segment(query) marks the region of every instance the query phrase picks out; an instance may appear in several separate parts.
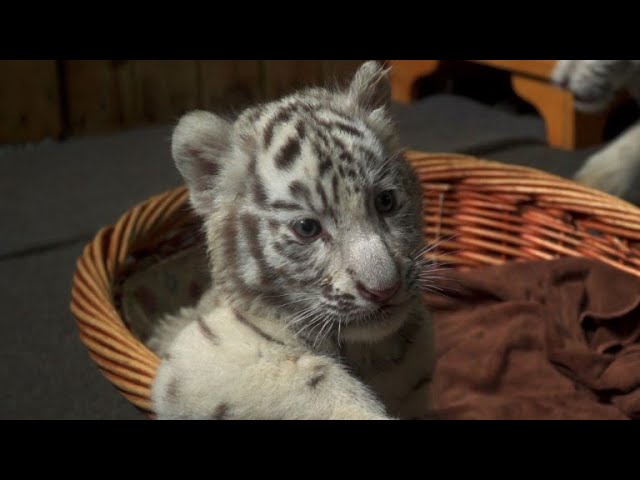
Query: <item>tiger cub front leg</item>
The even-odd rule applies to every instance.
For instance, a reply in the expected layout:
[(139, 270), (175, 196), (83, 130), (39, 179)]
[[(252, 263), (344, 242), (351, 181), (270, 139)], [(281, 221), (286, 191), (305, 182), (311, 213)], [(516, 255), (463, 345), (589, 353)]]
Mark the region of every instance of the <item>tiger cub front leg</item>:
[(239, 321), (232, 310), (220, 309), (211, 314), (200, 318), (183, 329), (169, 349), (159, 368), (152, 390), (152, 400), (159, 419), (388, 419), (383, 405), (362, 382), (353, 376), (338, 362), (330, 357), (317, 354), (299, 345), (289, 345)]

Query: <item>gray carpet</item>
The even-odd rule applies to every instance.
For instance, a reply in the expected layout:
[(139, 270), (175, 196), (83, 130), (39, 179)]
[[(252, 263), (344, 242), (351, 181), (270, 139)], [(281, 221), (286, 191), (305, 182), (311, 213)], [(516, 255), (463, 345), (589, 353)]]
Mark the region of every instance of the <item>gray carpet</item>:
[[(101, 375), (80, 342), (69, 308), (71, 279), (76, 260), (83, 246), (101, 226), (111, 223), (125, 210), (154, 194), (179, 185), (181, 181), (170, 159), (169, 140), (171, 126), (167, 125), (114, 134), (76, 139), (60, 143), (47, 142), (27, 148), (0, 149), (0, 218), (3, 228), (0, 238), (0, 304), (4, 308), (0, 324), (0, 378), (4, 379), (0, 399), (0, 419), (138, 419), (143, 418)], [(403, 141), (408, 147), (429, 151), (472, 153), (496, 160), (534, 166), (567, 176), (572, 175), (590, 151), (563, 152), (545, 147), (543, 123), (535, 116), (517, 116), (492, 109), (467, 99), (438, 94), (411, 106), (394, 106)]]
[(69, 242), (82, 235), (89, 236), (106, 223), (112, 222), (124, 211), (134, 204), (152, 195), (180, 184), (181, 179), (171, 160), (170, 149), (170, 126), (160, 126), (104, 136), (75, 139), (63, 143), (45, 144), (22, 150), (13, 149), (0, 157), (0, 163), (4, 173), (0, 178), (0, 190), (2, 197), (0, 204), (0, 216), (3, 220), (4, 231), (0, 238), (0, 257), (14, 252), (62, 242)]
[(143, 417), (99, 373), (88, 355), (86, 348), (79, 340), (74, 320), (69, 312), (71, 282), (76, 260), (82, 249), (82, 243), (71, 245), (0, 262), (0, 303), (3, 307), (3, 317), (0, 323), (0, 376), (4, 384), (0, 394), (0, 419), (134, 419)]
[(450, 95), (439, 94), (411, 105), (394, 105), (392, 111), (399, 123), (402, 141), (406, 145), (435, 152), (451, 152), (481, 155), (486, 152), (508, 148), (519, 145), (545, 145), (545, 125), (539, 117), (530, 115), (519, 116), (487, 107), (467, 98)]

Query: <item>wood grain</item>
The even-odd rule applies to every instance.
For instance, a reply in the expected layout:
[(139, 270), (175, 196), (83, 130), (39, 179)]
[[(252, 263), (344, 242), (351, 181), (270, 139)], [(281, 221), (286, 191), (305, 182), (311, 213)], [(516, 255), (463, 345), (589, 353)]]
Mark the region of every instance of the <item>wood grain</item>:
[(62, 132), (62, 123), (56, 62), (52, 60), (1, 60), (0, 65), (0, 143), (18, 143), (38, 140), (48, 137), (57, 138)]
[(307, 86), (320, 85), (323, 83), (323, 66), (322, 61), (316, 60), (270, 60), (263, 63), (265, 83), (264, 88), (265, 97), (268, 99), (273, 99), (287, 94), (299, 88)]
[(239, 109), (262, 97), (261, 73), (260, 61), (256, 60), (200, 60), (198, 64), (199, 86), (199, 102), (200, 108), (216, 111), (220, 110)]
[(355, 73), (365, 60), (325, 60), (323, 63), (324, 81), (329, 85), (334, 85), (343, 86), (348, 85), (350, 81)]
[(70, 133), (74, 135), (79, 135), (117, 130), (132, 127), (143, 123), (143, 114), (136, 87), (136, 71), (134, 62), (126, 60), (70, 60), (64, 62)]
[(135, 73), (136, 99), (141, 109), (143, 119), (145, 123), (167, 122), (174, 121), (187, 111), (200, 107), (198, 94), (199, 76), (198, 62), (194, 60), (138, 60), (134, 62)]
[(0, 62), (3, 74), (0, 78), (0, 142), (20, 142), (39, 139), (49, 136), (59, 136), (64, 129), (72, 136), (110, 132), (132, 128), (146, 124), (173, 122), (184, 112), (198, 108), (224, 113), (234, 113), (254, 102), (283, 96), (301, 87), (336, 82), (343, 85), (348, 81), (362, 61), (358, 60), (278, 60), (271, 61), (253, 60), (67, 60), (58, 62), (58, 70), (55, 61), (10, 61)]

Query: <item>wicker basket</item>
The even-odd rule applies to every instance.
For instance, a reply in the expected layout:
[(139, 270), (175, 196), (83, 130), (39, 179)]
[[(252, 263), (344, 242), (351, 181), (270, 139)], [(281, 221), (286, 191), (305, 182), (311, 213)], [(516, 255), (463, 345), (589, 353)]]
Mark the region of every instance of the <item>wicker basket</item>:
[[(561, 178), (529, 168), (486, 161), (459, 155), (408, 152), (407, 156), (416, 168), (422, 182), (427, 201), (425, 234), (428, 240), (441, 240), (431, 255), (455, 268), (465, 268), (499, 264), (509, 261), (549, 259), (564, 256), (582, 256), (596, 259), (636, 275), (640, 275), (640, 209), (619, 199)], [(131, 403), (153, 418), (150, 390), (159, 359), (138, 340), (127, 327), (119, 310), (116, 292), (118, 284), (137, 263), (153, 261), (160, 253), (174, 252), (185, 247), (184, 232), (197, 230), (198, 221), (188, 207), (186, 189), (180, 188), (149, 199), (126, 212), (115, 225), (103, 228), (87, 246), (78, 260), (73, 282), (71, 310), (76, 318), (82, 340), (102, 372)]]

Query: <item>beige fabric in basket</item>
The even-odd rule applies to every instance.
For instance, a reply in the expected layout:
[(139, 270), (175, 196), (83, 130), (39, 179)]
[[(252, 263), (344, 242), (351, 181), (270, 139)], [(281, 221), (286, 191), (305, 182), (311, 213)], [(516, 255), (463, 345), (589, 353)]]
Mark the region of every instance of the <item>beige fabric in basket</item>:
[(208, 261), (202, 246), (196, 245), (173, 255), (133, 274), (124, 281), (122, 289), (122, 311), (126, 321), (135, 335), (142, 340), (146, 340), (151, 333), (154, 323), (161, 317), (167, 314), (176, 313), (180, 308), (194, 305), (212, 282), (208, 270)]

